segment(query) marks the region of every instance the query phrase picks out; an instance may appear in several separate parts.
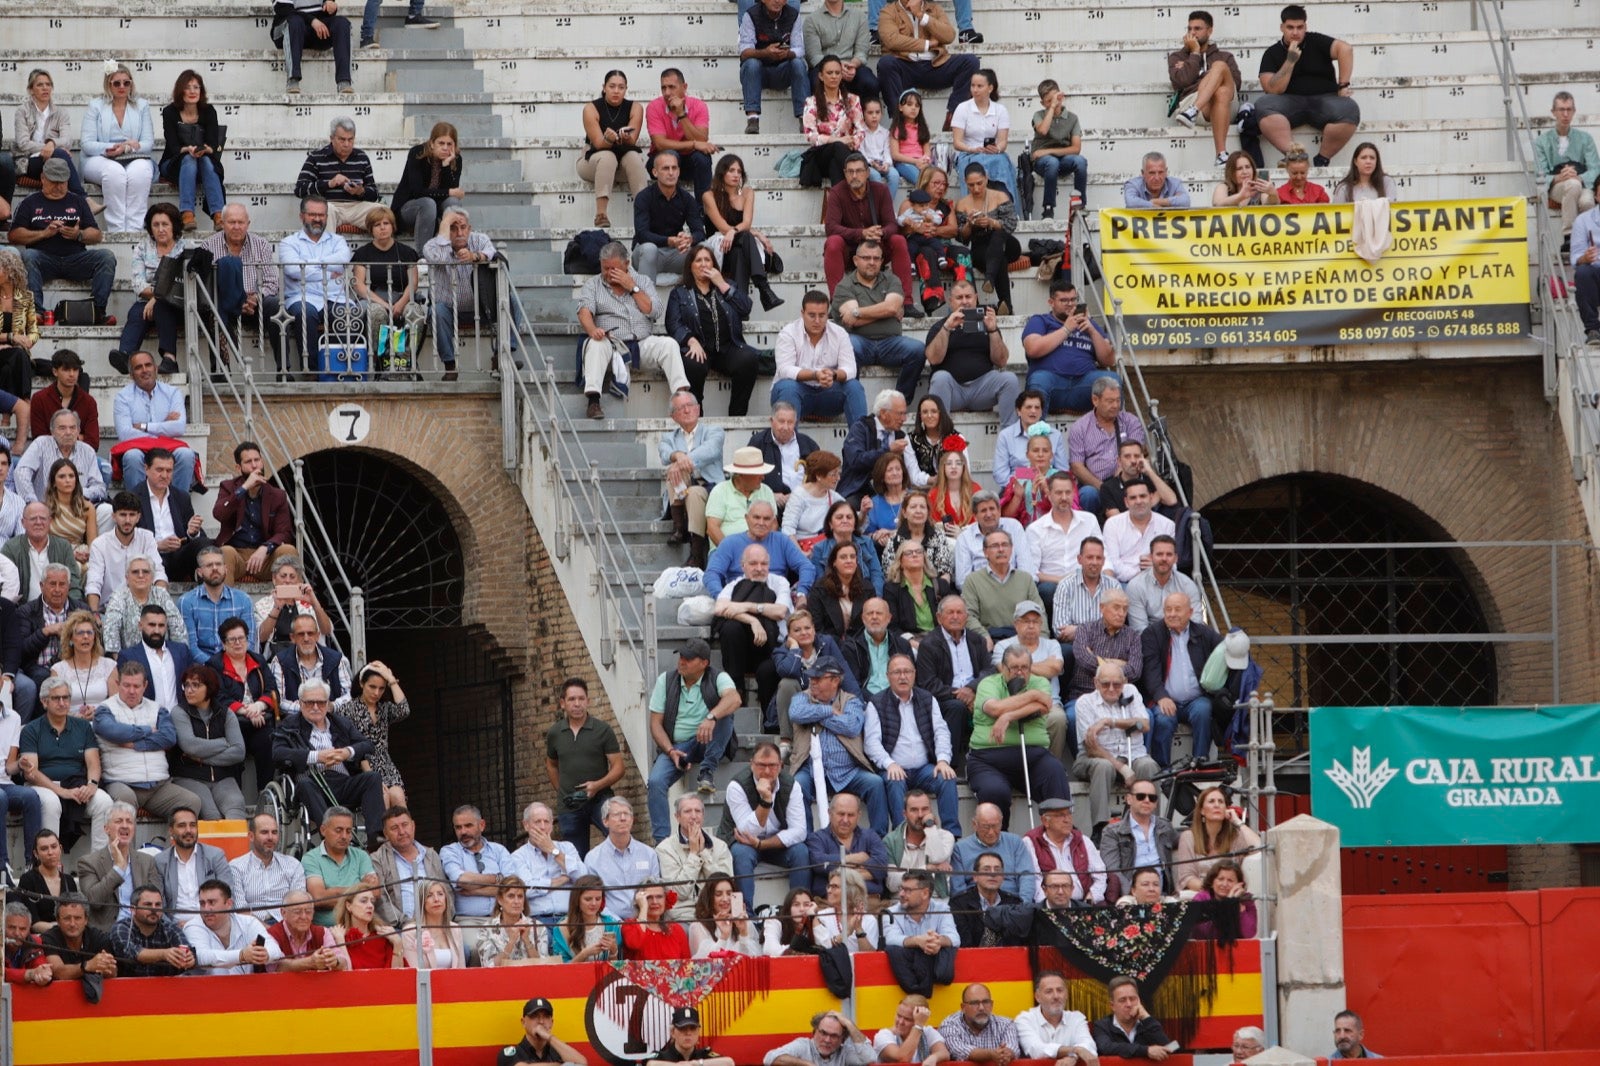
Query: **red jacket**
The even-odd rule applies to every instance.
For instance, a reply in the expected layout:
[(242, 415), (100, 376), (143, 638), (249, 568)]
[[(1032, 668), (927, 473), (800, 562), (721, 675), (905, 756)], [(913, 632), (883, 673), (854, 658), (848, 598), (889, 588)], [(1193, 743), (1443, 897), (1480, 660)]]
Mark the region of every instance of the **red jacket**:
[[(267, 482), (260, 487), (260, 496), (262, 503), (262, 530), (265, 542), (275, 547), (293, 541), (293, 526), (288, 495), (280, 488)], [(245, 479), (242, 475), (222, 482), (212, 514), (221, 523), (216, 542), (220, 546), (229, 545), (241, 526), (246, 496), (240, 489)]]
[(66, 407), (80, 416), (80, 436), (83, 441), (98, 451), (100, 440), (100, 429), (97, 403), (90, 392), (79, 386), (75, 387), (71, 403), (63, 405), (58, 389), (53, 382), (49, 386), (34, 393), (30, 399), (30, 439), (49, 435), (49, 422), (54, 413)]

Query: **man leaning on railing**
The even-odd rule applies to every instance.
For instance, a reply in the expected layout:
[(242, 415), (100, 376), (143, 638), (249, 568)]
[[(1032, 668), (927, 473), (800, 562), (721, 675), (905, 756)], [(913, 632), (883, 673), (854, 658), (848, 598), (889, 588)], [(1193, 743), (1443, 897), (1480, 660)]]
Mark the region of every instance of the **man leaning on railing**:
[[(490, 330), (492, 352), (491, 370), (498, 371), (498, 338), (494, 329), (498, 304), (494, 272), (488, 266), (496, 256), (496, 248), (486, 235), (472, 231), (469, 213), (461, 208), (446, 209), (437, 235), (426, 243), (423, 254), (431, 269), (436, 351), (445, 368), (443, 381), (457, 381), (456, 346), (457, 326), (475, 323)], [(517, 369), (525, 368), (518, 333), (526, 327), (519, 303), (513, 298), (511, 305), (510, 347)]]
[[(250, 232), (251, 219), (246, 206), (236, 201), (222, 208), (222, 229), (200, 244), (212, 254), (215, 265), (215, 310), (232, 343), (222, 347), (220, 357), (223, 365), (227, 365), (229, 350), (239, 348), (241, 323), (265, 334), (267, 347), (275, 353), (279, 348), (277, 324), (274, 320), (278, 310), (279, 272), (273, 262), (274, 247), (271, 241)], [(214, 363), (213, 374), (222, 369)]]

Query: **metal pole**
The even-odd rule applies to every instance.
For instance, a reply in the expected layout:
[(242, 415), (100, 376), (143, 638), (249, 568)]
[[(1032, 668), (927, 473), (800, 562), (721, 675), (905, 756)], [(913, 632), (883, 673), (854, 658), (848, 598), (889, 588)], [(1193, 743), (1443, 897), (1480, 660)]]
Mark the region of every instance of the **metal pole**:
[(351, 656), (352, 661), (357, 664), (367, 663), (367, 643), (364, 593), (360, 587), (352, 587), (349, 591)]
[(185, 356), (188, 369), (189, 419), (202, 424), (205, 420), (204, 394), (207, 370), (201, 357), (201, 331), (199, 323), (197, 287), (201, 284), (198, 274), (189, 274), (184, 285), (185, 343)]
[(496, 338), (497, 351), (506, 356), (506, 363), (499, 368), (501, 397), (503, 468), (508, 471), (516, 471), (520, 455), (521, 422), (518, 413), (515, 390), (516, 358), (510, 344), (512, 321), (510, 300), (508, 290), (510, 285), (509, 272), (498, 262), (494, 271), (497, 309)]
[(1550, 560), (1550, 617), (1551, 639), (1552, 681), (1552, 702), (1559, 703), (1561, 699), (1561, 666), (1559, 592), (1559, 577), (1557, 569), (1557, 549), (1554, 544), (1549, 548)]

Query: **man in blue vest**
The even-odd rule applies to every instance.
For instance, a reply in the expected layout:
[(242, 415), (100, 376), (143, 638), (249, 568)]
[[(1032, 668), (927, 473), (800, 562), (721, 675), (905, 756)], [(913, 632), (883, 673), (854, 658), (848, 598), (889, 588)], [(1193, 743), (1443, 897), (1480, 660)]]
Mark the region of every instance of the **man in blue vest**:
[(916, 665), (910, 654), (893, 654), (887, 666), (888, 688), (869, 697), (865, 738), (865, 752), (885, 775), (887, 804), (894, 819), (901, 819), (907, 790), (919, 788), (935, 798), (941, 826), (959, 838), (961, 833), (955, 772), (951, 766), (951, 740), (947, 724), (931, 692), (915, 686)]
[(714, 774), (734, 738), (733, 717), (742, 701), (738, 687), (726, 673), (709, 674), (710, 649), (707, 641), (697, 638), (689, 640), (679, 652), (676, 669), (663, 672), (656, 681), (649, 703), (651, 733), (660, 751), (649, 773), (647, 800), (654, 842), (659, 844), (672, 830), (667, 800), (668, 789), (694, 765), (698, 763), (698, 788), (707, 795), (715, 791)]

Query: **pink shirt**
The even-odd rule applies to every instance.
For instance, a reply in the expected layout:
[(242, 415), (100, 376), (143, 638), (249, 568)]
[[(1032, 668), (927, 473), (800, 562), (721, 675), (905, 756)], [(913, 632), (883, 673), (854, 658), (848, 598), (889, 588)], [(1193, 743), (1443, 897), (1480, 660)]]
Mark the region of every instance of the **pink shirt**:
[(898, 149), (901, 155), (913, 157), (925, 156), (926, 152), (920, 138), (919, 132), (915, 126), (907, 126), (899, 142)]
[[(662, 136), (675, 140), (687, 140), (682, 131), (681, 122), (668, 112), (664, 98), (658, 96), (646, 106), (646, 130), (653, 137)], [(708, 127), (709, 113), (705, 103), (696, 97), (685, 96), (685, 115), (690, 122), (699, 127)]]

